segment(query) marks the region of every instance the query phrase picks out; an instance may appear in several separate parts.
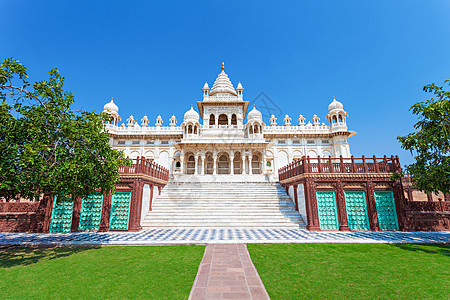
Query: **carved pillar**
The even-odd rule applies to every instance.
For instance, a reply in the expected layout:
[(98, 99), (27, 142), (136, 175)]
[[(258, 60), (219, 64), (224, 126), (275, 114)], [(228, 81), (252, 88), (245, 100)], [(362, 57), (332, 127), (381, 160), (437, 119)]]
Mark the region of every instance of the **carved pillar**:
[(345, 197), (342, 180), (338, 180), (336, 183), (336, 195), (337, 205), (339, 224), (339, 230), (343, 231), (347, 231), (349, 230), (347, 217), (345, 201)]
[(74, 202), (73, 209), (72, 217), (71, 232), (77, 232), (79, 227), (80, 214), (81, 210), (82, 198), (78, 197), (77, 197)]
[(217, 160), (217, 154), (215, 151), (213, 154), (213, 175), (217, 175), (216, 174), (217, 165), (216, 167)]
[(366, 197), (368, 212), (370, 228), (374, 231), (380, 231), (377, 214), (375, 201), (374, 194), (374, 184), (371, 180), (367, 180), (366, 187)]
[(205, 174), (206, 164), (205, 157), (202, 152), (201, 157), (201, 161), (202, 165), (201, 170), (201, 175), (204, 175)]
[(246, 168), (245, 164), (246, 160), (246, 158), (245, 154), (242, 154), (241, 157), (242, 161), (241, 174), (246, 174), (245, 168)]
[(142, 198), (143, 186), (141, 180), (142, 179), (136, 179), (133, 184), (133, 186), (131, 196), (130, 214), (129, 221), (129, 231), (138, 231), (142, 229), (140, 225), (140, 221), (142, 206)]
[(53, 205), (54, 197), (45, 194), (39, 205), (40, 207), (42, 204), (42, 210), (41, 207), (39, 209), (40, 213), (43, 209), (42, 216), (43, 214), (42, 229), (38, 227), (38, 232), (43, 231), (41, 232), (47, 233), (49, 232), (50, 226), (53, 207)]
[(252, 167), (252, 154), (250, 154), (249, 157), (249, 174), (251, 175), (253, 174)]
[(402, 186), (401, 182), (397, 180), (393, 184), (393, 190), (395, 205), (398, 220), (399, 230), (404, 231), (407, 229), (406, 218), (406, 214), (405, 209), (406, 203)]
[(152, 184), (150, 184), (150, 196), (149, 207), (149, 211), (152, 211), (152, 205), (153, 197), (154, 189), (154, 185)]
[(307, 219), (308, 223), (307, 228), (309, 230), (316, 231), (320, 230), (318, 213), (316, 197), (316, 190), (315, 185), (312, 178), (306, 178), (304, 185), (305, 195), (305, 202), (307, 214)]
[(99, 230), (99, 232), (105, 232), (109, 230), (110, 216), (111, 209), (112, 195), (110, 194), (106, 195), (104, 195), (103, 205), (102, 209), (101, 220)]
[(197, 175), (198, 175), (198, 164), (199, 162), (198, 155), (196, 152), (194, 158), (195, 163), (194, 174)]
[(234, 174), (234, 151), (231, 151), (230, 156), (230, 174)]

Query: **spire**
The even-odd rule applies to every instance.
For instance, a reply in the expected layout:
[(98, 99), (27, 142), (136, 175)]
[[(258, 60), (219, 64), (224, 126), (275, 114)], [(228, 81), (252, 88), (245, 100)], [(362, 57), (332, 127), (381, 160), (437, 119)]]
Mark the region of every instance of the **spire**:
[(224, 66), (224, 61), (222, 61), (222, 70), (223, 72), (225, 67)]

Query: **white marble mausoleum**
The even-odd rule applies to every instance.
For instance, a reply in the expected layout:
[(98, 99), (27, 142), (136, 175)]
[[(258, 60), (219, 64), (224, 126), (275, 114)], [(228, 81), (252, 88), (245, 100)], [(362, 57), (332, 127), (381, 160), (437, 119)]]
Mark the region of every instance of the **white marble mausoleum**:
[(124, 151), (125, 155), (131, 158), (144, 157), (169, 169), (170, 177), (175, 180), (184, 174), (209, 175), (231, 175), (242, 174), (251, 175), (262, 174), (271, 180), (277, 180), (278, 169), (303, 156), (340, 157), (348, 158), (351, 156), (348, 138), (356, 134), (347, 128), (347, 114), (342, 104), (335, 99), (328, 105), (328, 110), (323, 123), (316, 114), (310, 120), (297, 112), (291, 114), (299, 117), (294, 122), (288, 114), (280, 121), (273, 114), (269, 120), (264, 120), (257, 106), (249, 107), (249, 102), (244, 100), (244, 88), (240, 82), (234, 87), (224, 69), (224, 63), (222, 69), (210, 90), (208, 83), (203, 84), (203, 101), (197, 101), (196, 109), (192, 106), (184, 115), (181, 125), (173, 115), (165, 125), (161, 116), (157, 116), (155, 124), (151, 124), (147, 116), (143, 116), (139, 122), (132, 116), (128, 117), (125, 123), (118, 124), (121, 119), (118, 106), (112, 100), (104, 106), (104, 112), (111, 116), (111, 121), (105, 125), (110, 134), (113, 147)]

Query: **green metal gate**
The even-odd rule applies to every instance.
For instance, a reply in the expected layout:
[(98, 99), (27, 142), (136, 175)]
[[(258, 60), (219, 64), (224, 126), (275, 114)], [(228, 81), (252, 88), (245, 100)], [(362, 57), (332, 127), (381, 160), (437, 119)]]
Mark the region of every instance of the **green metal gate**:
[(382, 230), (397, 230), (399, 229), (396, 211), (395, 207), (395, 203), (394, 196), (392, 191), (374, 191), (377, 212), (378, 218), (379, 228)]
[(348, 225), (350, 230), (370, 230), (369, 220), (368, 216), (366, 200), (365, 191), (345, 191), (345, 199), (347, 215)]
[(74, 202), (70, 199), (65, 199), (59, 200), (55, 196), (54, 200), (51, 221), (49, 231), (53, 233), (58, 232), (70, 232), (72, 223), (73, 206)]
[(82, 202), (80, 215), (79, 228), (77, 228), (81, 231), (90, 231), (99, 230), (103, 203), (103, 195), (99, 193), (91, 195), (83, 200)]
[(128, 230), (128, 226), (129, 214), (131, 199), (131, 192), (117, 192), (112, 195), (111, 212), (109, 230)]
[(334, 191), (317, 191), (316, 196), (318, 209), (319, 225), (321, 230), (339, 230), (339, 224), (337, 212), (336, 199)]

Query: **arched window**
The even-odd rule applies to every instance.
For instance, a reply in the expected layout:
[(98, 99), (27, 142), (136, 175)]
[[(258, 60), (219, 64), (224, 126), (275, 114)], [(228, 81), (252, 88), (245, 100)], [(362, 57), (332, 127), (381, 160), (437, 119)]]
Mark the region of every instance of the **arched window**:
[(215, 115), (213, 114), (211, 114), (209, 120), (209, 125), (215, 125)]
[(259, 126), (254, 126), (254, 133), (258, 133), (259, 132), (258, 128), (259, 130)]
[(336, 123), (337, 121), (337, 119), (335, 115), (332, 117), (332, 123)]
[(221, 114), (220, 116), (219, 114), (218, 125), (228, 125), (228, 119), (227, 115), (223, 114)]
[(186, 166), (186, 174), (194, 174), (195, 172), (195, 159), (193, 155), (190, 155), (188, 158), (188, 160)]
[(177, 161), (175, 165), (176, 168), (180, 168), (181, 166), (181, 162), (179, 161)]
[(219, 156), (217, 164), (217, 173), (220, 174), (229, 174), (230, 172), (230, 163), (227, 155), (223, 154)]
[(339, 122), (342, 122), (343, 120), (342, 116), (340, 113), (339, 115), (338, 119), (339, 117)]
[(188, 128), (188, 134), (192, 134), (192, 125), (189, 125)]
[(237, 125), (237, 119), (236, 114), (233, 114), (231, 118), (231, 125)]

